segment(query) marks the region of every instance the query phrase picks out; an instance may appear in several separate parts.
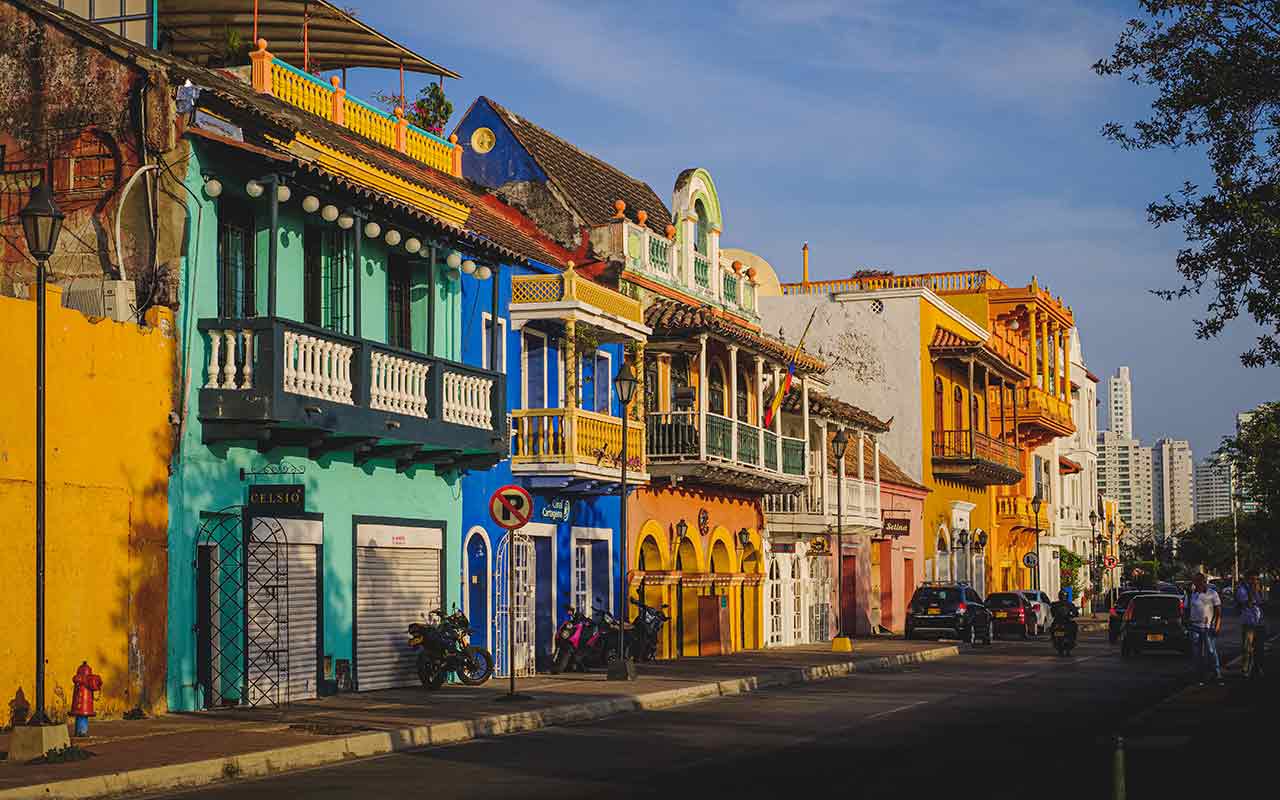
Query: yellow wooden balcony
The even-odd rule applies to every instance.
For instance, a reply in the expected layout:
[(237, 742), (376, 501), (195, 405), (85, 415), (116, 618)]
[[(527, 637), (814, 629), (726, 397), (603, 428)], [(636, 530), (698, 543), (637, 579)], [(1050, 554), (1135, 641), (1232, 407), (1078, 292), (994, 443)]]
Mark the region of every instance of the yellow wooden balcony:
[[(580, 409), (523, 409), (512, 412), (512, 435), (511, 458), (513, 474), (566, 475), (596, 480), (615, 481), (620, 479), (622, 440), (622, 419)], [(645, 427), (642, 421), (630, 420), (627, 427), (627, 458), (628, 480), (642, 482), (648, 479), (645, 451)]]
[(562, 274), (512, 276), (512, 295), (510, 310), (513, 321), (551, 320), (556, 321), (578, 320), (628, 339), (645, 341), (651, 331), (644, 323), (641, 302), (578, 275), (570, 266)]
[(1017, 529), (1034, 530), (1038, 526), (1042, 532), (1048, 529), (1053, 512), (1050, 504), (1045, 503), (1041, 506), (1038, 524), (1032, 505), (1031, 497), (1019, 496), (996, 496), (996, 514), (998, 524), (1002, 530), (1013, 530)]
[[(1017, 425), (1021, 441), (1025, 444), (1035, 446), (1047, 443), (1053, 439), (1072, 435), (1075, 431), (1070, 403), (1039, 388), (1022, 386), (1012, 395), (1005, 393), (1003, 424), (1011, 431), (1014, 424), (1014, 409), (1012, 405), (1016, 396)], [(988, 403), (991, 430), (1001, 430), (1001, 406), (1000, 389), (993, 387), (988, 390)]]
[(253, 53), (255, 88), (313, 115), (329, 120), (389, 149), (396, 150), (425, 165), (445, 173), (457, 176), (461, 174), (461, 150), (459, 146), (410, 123), (400, 114), (388, 113), (346, 93), (335, 76), (328, 83), (271, 56), (264, 49)]

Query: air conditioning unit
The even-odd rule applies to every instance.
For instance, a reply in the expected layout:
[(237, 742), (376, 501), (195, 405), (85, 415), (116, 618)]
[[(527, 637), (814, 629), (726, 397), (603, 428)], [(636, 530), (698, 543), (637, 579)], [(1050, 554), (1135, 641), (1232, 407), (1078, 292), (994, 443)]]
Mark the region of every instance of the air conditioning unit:
[(105, 317), (120, 322), (136, 321), (137, 302), (135, 282), (124, 280), (109, 280), (98, 278), (78, 278), (72, 280), (63, 293), (63, 306), (77, 310), (89, 316)]

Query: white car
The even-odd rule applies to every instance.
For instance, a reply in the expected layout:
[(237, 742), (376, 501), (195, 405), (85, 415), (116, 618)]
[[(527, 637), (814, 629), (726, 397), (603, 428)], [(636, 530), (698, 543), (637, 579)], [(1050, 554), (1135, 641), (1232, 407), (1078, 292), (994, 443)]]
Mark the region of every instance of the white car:
[(1051, 613), (1050, 608), (1052, 601), (1044, 592), (1036, 590), (1020, 590), (1018, 593), (1024, 596), (1035, 608), (1036, 616), (1036, 635), (1040, 635), (1047, 631), (1051, 622)]

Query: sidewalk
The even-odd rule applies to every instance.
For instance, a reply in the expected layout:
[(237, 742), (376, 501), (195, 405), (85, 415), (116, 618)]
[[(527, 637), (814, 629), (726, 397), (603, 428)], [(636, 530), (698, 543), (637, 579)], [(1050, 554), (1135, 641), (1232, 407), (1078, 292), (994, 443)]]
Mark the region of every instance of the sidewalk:
[[(73, 741), (94, 755), (86, 760), (61, 764), (26, 765), (0, 761), (0, 799), (68, 797), (84, 798), (208, 784), (219, 780), (243, 778), (407, 749), (596, 719), (633, 710), (663, 708), (715, 697), (816, 680), (957, 655), (960, 648), (951, 642), (909, 642), (898, 639), (855, 640), (854, 654), (832, 654), (823, 646), (806, 646), (742, 653), (720, 658), (693, 658), (639, 665), (640, 679), (629, 683), (607, 681), (602, 673), (547, 676), (519, 680), (518, 689), (533, 699), (518, 703), (499, 702), (509, 686), (505, 680), (493, 680), (481, 687), (447, 686), (436, 692), (411, 688), (342, 695), (294, 704), (282, 711), (243, 710), (167, 715), (151, 720), (92, 722), (92, 738)], [(8, 733), (0, 734), (0, 750), (7, 749)]]

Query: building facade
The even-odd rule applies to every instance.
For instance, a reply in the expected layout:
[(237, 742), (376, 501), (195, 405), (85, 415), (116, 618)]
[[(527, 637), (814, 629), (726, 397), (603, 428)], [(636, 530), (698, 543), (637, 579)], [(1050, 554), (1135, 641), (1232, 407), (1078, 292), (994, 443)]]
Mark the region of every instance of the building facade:
[(1109, 391), (1108, 401), (1109, 429), (1123, 438), (1133, 439), (1133, 400), (1130, 368), (1126, 366), (1118, 367), (1117, 373), (1108, 379)]
[(1137, 440), (1120, 436), (1112, 431), (1099, 431), (1098, 436), (1098, 484), (1100, 492), (1116, 500), (1120, 516), (1133, 531), (1150, 531), (1154, 525), (1152, 487), (1152, 450)]
[(1152, 448), (1152, 476), (1153, 522), (1156, 530), (1168, 540), (1191, 527), (1195, 520), (1194, 501), (1194, 460), (1189, 442), (1175, 439), (1160, 439)]
[(1231, 516), (1232, 512), (1234, 480), (1233, 466), (1229, 459), (1219, 454), (1203, 460), (1196, 465), (1194, 477), (1194, 506), (1196, 523), (1207, 522)]

